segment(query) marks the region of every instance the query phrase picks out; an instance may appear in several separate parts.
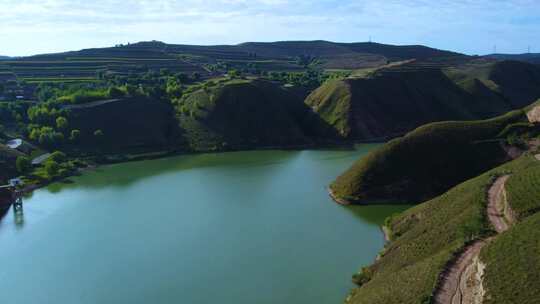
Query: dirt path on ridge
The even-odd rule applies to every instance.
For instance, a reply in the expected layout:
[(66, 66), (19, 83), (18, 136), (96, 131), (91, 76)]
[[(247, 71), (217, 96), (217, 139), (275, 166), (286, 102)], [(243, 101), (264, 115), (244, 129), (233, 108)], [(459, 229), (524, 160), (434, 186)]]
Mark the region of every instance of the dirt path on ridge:
[[(454, 260), (445, 272), (441, 275), (439, 288), (435, 292), (434, 299), (434, 303), (441, 304), (481, 304), (485, 291), (482, 284), (482, 277), (485, 266), (479, 259), (479, 254), (482, 248), (494, 238), (493, 237), (483, 240), (478, 240), (465, 247), (463, 252)], [(489, 220), (494, 227), (498, 234), (507, 230), (512, 219), (510, 218), (511, 212), (506, 200), (506, 195), (504, 186), (510, 175), (505, 175), (497, 178), (488, 191), (488, 201), (487, 212)]]
[(511, 220), (507, 214), (506, 216), (504, 211), (508, 209), (506, 198), (505, 188), (504, 187), (506, 182), (510, 176), (506, 175), (498, 178), (490, 188), (488, 192), (488, 203), (487, 212), (489, 220), (492, 224), (497, 232), (497, 233), (501, 233), (508, 230)]

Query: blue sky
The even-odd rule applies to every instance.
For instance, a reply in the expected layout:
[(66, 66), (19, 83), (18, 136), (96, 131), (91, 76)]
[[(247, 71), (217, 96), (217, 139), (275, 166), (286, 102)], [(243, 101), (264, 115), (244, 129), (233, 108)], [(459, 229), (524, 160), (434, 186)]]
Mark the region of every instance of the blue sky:
[(170, 43), (197, 44), (234, 44), (247, 41), (310, 40), (318, 39), (345, 42), (367, 41), (371, 35), (374, 42), (396, 44), (420, 44), (472, 54), (482, 54), (491, 53), (495, 44), (498, 52), (513, 53), (525, 53), (529, 44), (533, 52), (540, 52), (540, 0), (434, 0), (411, 0), (407, 1), (391, 0), (321, 0), (317, 1), (295, 0), (132, 0), (0, 0), (0, 55), (24, 55), (71, 50), (147, 40), (159, 40)]

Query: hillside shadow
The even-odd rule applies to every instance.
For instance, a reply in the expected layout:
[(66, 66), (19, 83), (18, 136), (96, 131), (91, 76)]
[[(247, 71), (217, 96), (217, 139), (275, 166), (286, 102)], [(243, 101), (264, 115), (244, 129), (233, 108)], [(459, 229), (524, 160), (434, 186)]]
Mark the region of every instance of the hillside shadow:
[(361, 220), (370, 224), (380, 226), (384, 224), (385, 219), (392, 215), (401, 213), (415, 205), (408, 205), (398, 204), (394, 205), (390, 204), (386, 204), (384, 205), (372, 205), (362, 206), (358, 205), (344, 206), (342, 207), (346, 209), (353, 215)]

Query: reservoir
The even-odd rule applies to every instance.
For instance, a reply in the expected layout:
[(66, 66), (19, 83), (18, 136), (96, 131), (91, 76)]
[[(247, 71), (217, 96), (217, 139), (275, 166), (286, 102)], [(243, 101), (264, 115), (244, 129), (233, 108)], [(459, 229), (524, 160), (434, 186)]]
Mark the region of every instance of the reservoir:
[(344, 207), (332, 202), (325, 190), (328, 184), (355, 161), (378, 145), (359, 145), (353, 150), (257, 151), (190, 155), (105, 166), (36, 191), (24, 200), (24, 215), (17, 218), (11, 209), (0, 221), (0, 303), (32, 304), (37, 303), (98, 303), (102, 304), (137, 303), (233, 304), (318, 303), (342, 303), (352, 286), (351, 275), (362, 267), (372, 262), (385, 243), (379, 227), (386, 217), (405, 208), (393, 206)]

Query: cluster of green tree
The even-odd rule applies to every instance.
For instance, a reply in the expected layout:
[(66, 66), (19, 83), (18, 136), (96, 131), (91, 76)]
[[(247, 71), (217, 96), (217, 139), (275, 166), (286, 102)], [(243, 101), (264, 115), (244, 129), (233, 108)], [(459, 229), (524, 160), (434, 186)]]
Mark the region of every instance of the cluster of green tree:
[(274, 81), (278, 81), (284, 83), (311, 88), (315, 88), (319, 86), (329, 79), (339, 79), (347, 77), (351, 73), (347, 72), (339, 72), (327, 73), (317, 70), (309, 70), (304, 72), (268, 72), (267, 78)]
[(48, 148), (58, 148), (68, 140), (74, 142), (78, 140), (78, 134), (80, 133), (78, 130), (70, 129), (70, 125), (67, 117), (69, 113), (67, 110), (60, 108), (58, 102), (46, 102), (30, 107), (27, 112), (27, 117), (29, 122), (26, 128), (26, 134), (29, 139), (42, 145)]
[(307, 68), (308, 66), (312, 64), (316, 64), (318, 61), (316, 57), (315, 56), (307, 55), (300, 55), (296, 57), (296, 62), (297, 64)]
[(16, 168), (19, 174), (25, 175), (32, 179), (38, 178), (39, 179), (50, 180), (57, 177), (63, 177), (68, 175), (76, 166), (75, 162), (70, 161), (65, 153), (58, 151), (54, 151), (50, 156), (44, 163), (44, 164), (34, 170), (33, 170), (30, 158), (25, 156), (21, 156), (17, 157), (16, 162)]

